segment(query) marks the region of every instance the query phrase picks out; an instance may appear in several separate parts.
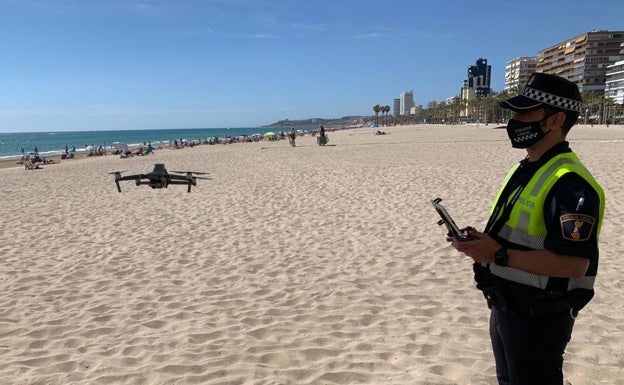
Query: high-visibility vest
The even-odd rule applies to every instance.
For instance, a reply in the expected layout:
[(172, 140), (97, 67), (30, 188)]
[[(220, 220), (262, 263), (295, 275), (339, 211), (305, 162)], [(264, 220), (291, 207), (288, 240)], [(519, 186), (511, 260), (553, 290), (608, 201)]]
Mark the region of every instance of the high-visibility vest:
[[(574, 152), (567, 152), (555, 156), (540, 167), (523, 189), (514, 205), (509, 217), (497, 235), (515, 244), (521, 245), (531, 249), (543, 249), (547, 233), (544, 215), (544, 205), (546, 197), (555, 183), (565, 174), (572, 172), (577, 174), (587, 181), (598, 194), (600, 201), (598, 223), (594, 223), (597, 238), (600, 232), (605, 206), (605, 197), (602, 189)], [(547, 286), (550, 277), (526, 272), (518, 269), (490, 264), (489, 269), (496, 276), (515, 282), (543, 289)], [(567, 291), (579, 288), (592, 290), (596, 276), (587, 276), (577, 279), (569, 279)], [(502, 192), (519, 165), (518, 163), (509, 172), (492, 207), (492, 213), (497, 205)], [(509, 199), (514, 195), (513, 191)]]

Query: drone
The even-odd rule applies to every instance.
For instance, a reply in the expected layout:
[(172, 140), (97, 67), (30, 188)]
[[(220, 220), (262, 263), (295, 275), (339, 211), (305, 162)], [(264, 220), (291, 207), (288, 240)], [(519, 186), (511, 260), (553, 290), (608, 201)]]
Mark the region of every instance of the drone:
[[(169, 173), (166, 169), (164, 164), (159, 163), (154, 165), (154, 169), (152, 171), (145, 174), (140, 174), (124, 176), (120, 175), (125, 171), (119, 171), (111, 172), (114, 176), (118, 192), (121, 192), (120, 181), (129, 180), (135, 180), (136, 186), (144, 185), (148, 185), (153, 189), (167, 188), (170, 185), (179, 184), (188, 186), (188, 192), (191, 193), (191, 187), (197, 185), (197, 179), (211, 179), (204, 177), (197, 177), (192, 174), (208, 174), (203, 172), (183, 171), (172, 171)], [(186, 174), (184, 175), (175, 175), (177, 174)]]

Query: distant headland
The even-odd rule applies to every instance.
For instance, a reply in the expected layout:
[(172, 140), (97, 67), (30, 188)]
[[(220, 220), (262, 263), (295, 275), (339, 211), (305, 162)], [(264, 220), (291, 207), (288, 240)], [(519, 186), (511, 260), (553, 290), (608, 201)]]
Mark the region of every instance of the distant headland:
[(321, 124), (328, 127), (336, 127), (359, 126), (366, 125), (368, 120), (370, 120), (370, 116), (344, 116), (346, 117), (325, 119), (321, 118), (316, 118), (296, 120), (285, 119), (268, 125), (262, 126), (264, 128), (273, 128), (306, 127), (321, 125)]

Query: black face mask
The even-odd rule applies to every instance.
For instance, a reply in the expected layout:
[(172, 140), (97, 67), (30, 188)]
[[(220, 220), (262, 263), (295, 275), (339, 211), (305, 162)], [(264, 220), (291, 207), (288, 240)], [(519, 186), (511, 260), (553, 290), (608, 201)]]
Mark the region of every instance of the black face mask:
[(513, 148), (527, 148), (537, 143), (546, 136), (546, 134), (551, 131), (543, 132), (540, 125), (551, 116), (549, 116), (539, 121), (528, 122), (524, 122), (512, 119), (509, 120), (506, 129)]

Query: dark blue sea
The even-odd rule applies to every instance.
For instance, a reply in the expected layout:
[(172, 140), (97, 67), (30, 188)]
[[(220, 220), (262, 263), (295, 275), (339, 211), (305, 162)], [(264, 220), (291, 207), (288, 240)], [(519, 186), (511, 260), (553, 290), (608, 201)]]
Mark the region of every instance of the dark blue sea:
[[(110, 149), (113, 143), (117, 142), (124, 143), (131, 147), (149, 143), (156, 147), (163, 145), (168, 145), (175, 140), (196, 140), (204, 141), (215, 136), (221, 139), (244, 135), (263, 134), (269, 131), (278, 133), (282, 130), (255, 127), (253, 128), (212, 128), (178, 129), (140, 130), (92, 131), (81, 131), (69, 132), (65, 131), (53, 132), (9, 133), (0, 133), (0, 159), (20, 157), (22, 147), (27, 152), (33, 151), (36, 145), (40, 154), (45, 155), (59, 154), (65, 151), (65, 145), (70, 150), (75, 147), (77, 152), (85, 151), (86, 146), (103, 146)], [(314, 127), (297, 127), (297, 129), (314, 129)], [(284, 127), (283, 131), (287, 132), (290, 128)]]

